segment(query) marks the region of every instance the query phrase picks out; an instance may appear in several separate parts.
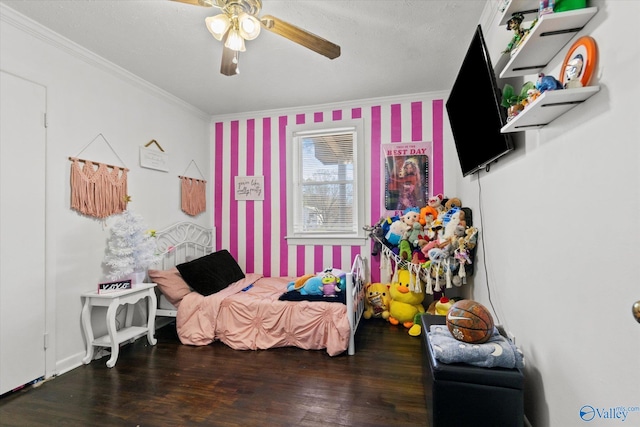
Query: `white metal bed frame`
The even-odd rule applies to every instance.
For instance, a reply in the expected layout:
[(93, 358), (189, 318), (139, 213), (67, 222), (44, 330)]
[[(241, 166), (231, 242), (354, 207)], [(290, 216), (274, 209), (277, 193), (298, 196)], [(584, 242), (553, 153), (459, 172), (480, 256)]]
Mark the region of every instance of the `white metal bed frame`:
[[(161, 256), (161, 260), (157, 264), (153, 266), (154, 269), (167, 270), (181, 263), (212, 253), (215, 249), (215, 228), (206, 228), (190, 222), (180, 222), (156, 232), (156, 244), (158, 252)], [(177, 309), (170, 303), (166, 299), (156, 287), (158, 298), (158, 306), (156, 315), (160, 317), (176, 317), (177, 313)]]
[[(206, 228), (190, 222), (180, 222), (156, 232), (156, 238), (158, 251), (161, 255), (161, 260), (151, 268), (166, 270), (171, 268), (178, 264), (206, 255), (215, 251), (215, 228)], [(347, 351), (349, 355), (355, 355), (355, 335), (365, 308), (364, 301), (364, 295), (368, 274), (365, 258), (358, 254), (354, 259), (350, 269), (346, 276), (346, 309), (349, 316), (350, 332), (349, 345)], [(176, 317), (177, 309), (171, 305), (158, 290), (158, 308), (156, 313), (157, 317)], [(169, 322), (155, 322), (161, 325)]]
[(348, 319), (350, 324), (350, 334), (348, 350), (348, 355), (355, 355), (355, 335), (365, 308), (365, 288), (368, 276), (366, 266), (365, 258), (359, 254), (355, 256), (350, 272), (347, 273), (346, 286), (346, 302)]

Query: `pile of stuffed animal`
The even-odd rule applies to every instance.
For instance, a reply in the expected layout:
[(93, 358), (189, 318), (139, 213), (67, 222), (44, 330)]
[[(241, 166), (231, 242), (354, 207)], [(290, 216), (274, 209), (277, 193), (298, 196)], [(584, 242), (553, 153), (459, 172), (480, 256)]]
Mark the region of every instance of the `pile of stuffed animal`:
[(445, 199), (442, 194), (428, 198), (427, 206), (420, 208), (407, 208), (401, 214), (391, 217), (382, 218), (373, 226), (368, 228), (374, 243), (372, 255), (382, 254), (383, 258), (393, 258), (396, 269), (420, 270), (416, 273), (426, 283), (425, 291), (429, 294), (441, 290), (443, 284), (448, 288), (453, 285), (460, 286), (466, 282), (466, 272), (473, 259), (472, 253), (477, 241), (478, 229), (467, 223), (460, 199), (456, 198)]
[(365, 288), (365, 310), (363, 314), (364, 319), (383, 318), (393, 325), (400, 325), (406, 328), (410, 336), (417, 336), (421, 334), (420, 316), (426, 312), (423, 303), (425, 295), (420, 284), (415, 283), (415, 279), (408, 270), (400, 269), (391, 284), (374, 283), (368, 284)]
[(287, 291), (280, 295), (279, 300), (284, 301), (321, 301), (346, 304), (346, 277), (347, 273), (341, 270), (333, 268), (328, 268), (323, 271), (313, 274), (305, 274), (288, 283), (287, 287)]
[(304, 275), (289, 283), (287, 287), (287, 292), (295, 291), (304, 296), (314, 296), (335, 297), (345, 290), (346, 284), (346, 274), (338, 269), (329, 268), (320, 273)]
[(363, 314), (364, 319), (381, 318), (386, 320), (393, 325), (402, 325), (409, 330), (410, 335), (418, 336), (421, 332), (416, 326), (420, 328), (417, 316), (425, 312), (424, 306), (422, 304), (424, 297), (424, 292), (414, 286), (410, 286), (411, 278), (408, 270), (399, 270), (397, 279), (388, 285), (381, 283), (370, 283), (365, 288), (365, 310)]

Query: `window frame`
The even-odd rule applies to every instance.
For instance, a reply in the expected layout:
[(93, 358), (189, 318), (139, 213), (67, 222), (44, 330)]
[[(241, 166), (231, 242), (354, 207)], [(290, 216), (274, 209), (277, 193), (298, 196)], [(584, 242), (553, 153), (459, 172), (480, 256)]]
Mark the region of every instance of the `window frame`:
[[(316, 123), (287, 126), (286, 174), (287, 178), (286, 184), (287, 204), (287, 233), (285, 237), (289, 245), (351, 245), (360, 246), (365, 244), (368, 237), (364, 228), (369, 208), (367, 201), (369, 197), (365, 194), (365, 178), (366, 160), (364, 126), (362, 118), (323, 123)], [(300, 138), (308, 136), (317, 136), (337, 132), (353, 132), (355, 137), (353, 154), (354, 182), (354, 197), (355, 203), (353, 217), (356, 227), (355, 233), (310, 233), (298, 232), (294, 231), (295, 207), (301, 197), (301, 187), (297, 186), (302, 169), (301, 159)]]

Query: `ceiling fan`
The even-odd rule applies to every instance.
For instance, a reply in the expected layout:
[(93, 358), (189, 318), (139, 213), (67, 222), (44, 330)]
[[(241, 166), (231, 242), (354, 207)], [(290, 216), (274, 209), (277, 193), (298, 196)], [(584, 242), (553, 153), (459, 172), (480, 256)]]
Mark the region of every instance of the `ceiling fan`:
[(206, 27), (217, 40), (224, 42), (220, 73), (231, 77), (239, 73), (238, 65), (239, 53), (245, 51), (245, 40), (253, 40), (259, 35), (261, 27), (267, 30), (279, 35), (331, 59), (335, 59), (340, 56), (340, 46), (296, 26), (269, 15), (258, 17), (262, 7), (262, 0), (173, 0), (173, 1), (205, 7), (215, 7), (221, 9), (223, 13), (206, 18)]

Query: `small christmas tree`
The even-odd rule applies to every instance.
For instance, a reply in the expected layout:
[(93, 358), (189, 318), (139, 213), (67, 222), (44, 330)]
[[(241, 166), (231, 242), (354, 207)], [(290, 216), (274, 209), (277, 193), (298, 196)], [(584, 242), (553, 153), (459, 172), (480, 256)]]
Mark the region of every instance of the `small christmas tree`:
[(155, 231), (149, 230), (141, 216), (129, 210), (126, 210), (115, 216), (116, 218), (111, 228), (111, 236), (108, 241), (107, 252), (103, 262), (110, 267), (109, 280), (120, 280), (135, 272), (142, 272), (160, 259), (156, 252)]

